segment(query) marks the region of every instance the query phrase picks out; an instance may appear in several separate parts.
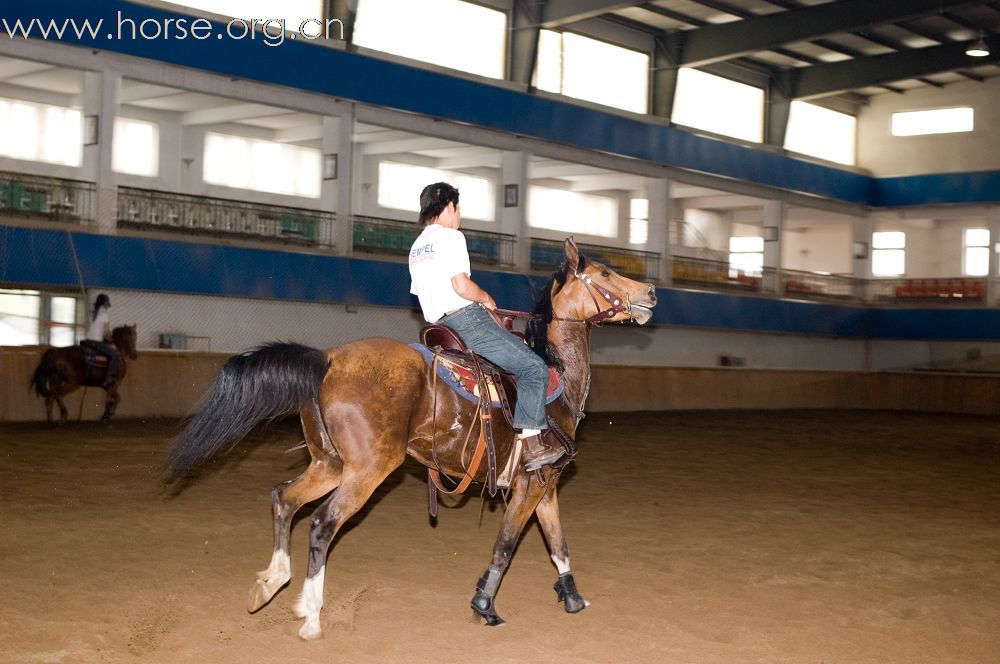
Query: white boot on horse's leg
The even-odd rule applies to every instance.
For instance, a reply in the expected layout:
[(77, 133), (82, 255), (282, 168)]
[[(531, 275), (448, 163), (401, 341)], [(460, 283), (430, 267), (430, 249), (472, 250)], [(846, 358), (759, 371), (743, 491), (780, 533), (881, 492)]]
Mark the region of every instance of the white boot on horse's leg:
[(256, 582), (250, 589), (248, 599), (248, 612), (254, 613), (268, 603), (273, 597), (291, 578), (290, 559), (287, 552), (279, 550), (274, 552), (268, 568), (258, 573)]
[(320, 624), (320, 614), (323, 604), (323, 594), (325, 571), (325, 566), (319, 570), (316, 576), (306, 579), (301, 593), (295, 606), (295, 612), (298, 617), (306, 619), (298, 633), (303, 640), (314, 640), (322, 637), (322, 630)]

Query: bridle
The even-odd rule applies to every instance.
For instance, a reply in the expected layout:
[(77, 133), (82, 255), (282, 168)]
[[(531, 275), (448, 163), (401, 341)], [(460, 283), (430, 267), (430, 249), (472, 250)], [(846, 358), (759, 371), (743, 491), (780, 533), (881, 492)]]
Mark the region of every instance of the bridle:
[[(631, 304), (628, 298), (622, 298), (612, 293), (599, 284), (595, 283), (589, 275), (577, 270), (571, 274), (584, 284), (594, 303), (597, 310), (595, 314), (585, 319), (571, 318), (564, 318), (553, 315), (553, 320), (563, 322), (583, 323), (589, 326), (598, 326), (606, 320), (620, 313), (627, 313), (631, 318)], [(603, 310), (598, 300), (598, 295), (604, 299), (610, 306)]]

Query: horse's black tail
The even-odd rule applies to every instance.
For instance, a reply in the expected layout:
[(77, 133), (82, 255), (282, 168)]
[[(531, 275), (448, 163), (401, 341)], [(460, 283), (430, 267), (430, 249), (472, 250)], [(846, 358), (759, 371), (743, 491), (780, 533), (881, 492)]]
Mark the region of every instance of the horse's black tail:
[(36, 394), (41, 397), (47, 398), (51, 390), (56, 387), (60, 375), (50, 357), (53, 349), (49, 348), (42, 356), (37, 367), (33, 373), (29, 382), (29, 391), (33, 388)]
[(164, 464), (164, 470), (168, 480), (176, 480), (192, 467), (209, 460), (236, 445), (261, 421), (296, 412), (307, 401), (318, 397), (321, 385), (329, 365), (326, 355), (320, 350), (294, 343), (270, 343), (249, 352), (230, 358), (223, 367), (210, 390), (202, 399), (202, 409), (187, 424), (183, 432), (175, 439)]

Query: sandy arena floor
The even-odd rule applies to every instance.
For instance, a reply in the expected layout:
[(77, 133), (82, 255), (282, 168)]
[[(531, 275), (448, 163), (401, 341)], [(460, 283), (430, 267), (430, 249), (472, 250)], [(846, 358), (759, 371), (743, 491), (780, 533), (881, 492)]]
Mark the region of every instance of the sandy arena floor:
[(327, 573), (324, 640), (300, 642), (292, 606), (304, 578), (307, 521), (299, 521), (293, 532), (293, 582), (255, 616), (245, 611), (246, 590), (271, 556), (269, 488), (304, 468), (304, 452), (285, 453), (300, 437), (286, 424), (264, 431), (175, 495), (152, 476), (177, 425), (169, 422), (118, 422), (108, 430), (89, 423), (57, 431), (38, 425), (0, 425), (0, 579), (0, 663), (113, 663), (484, 662), (845, 663), (995, 663), (1000, 655), (1000, 420), (989, 418), (841, 412), (682, 412), (659, 414), (593, 415), (582, 425), (580, 461), (563, 476), (560, 501), (578, 587), (593, 606), (578, 615), (565, 615), (551, 588), (556, 576), (534, 522), (527, 530), (496, 600), (507, 626), (493, 630), (473, 623), (468, 605), (477, 578), (487, 564), (503, 508), (473, 499), (456, 508), (442, 508), (436, 527), (429, 525), (422, 469), (408, 464), (388, 481), (332, 547)]

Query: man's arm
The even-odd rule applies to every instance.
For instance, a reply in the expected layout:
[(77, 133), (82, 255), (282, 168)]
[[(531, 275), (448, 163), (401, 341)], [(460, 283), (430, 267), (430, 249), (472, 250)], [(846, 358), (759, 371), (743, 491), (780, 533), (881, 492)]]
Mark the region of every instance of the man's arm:
[(482, 304), (486, 308), (490, 310), (496, 310), (496, 304), (493, 298), (479, 286), (465, 273), (460, 273), (451, 277), (451, 284), (456, 293), (465, 299)]

